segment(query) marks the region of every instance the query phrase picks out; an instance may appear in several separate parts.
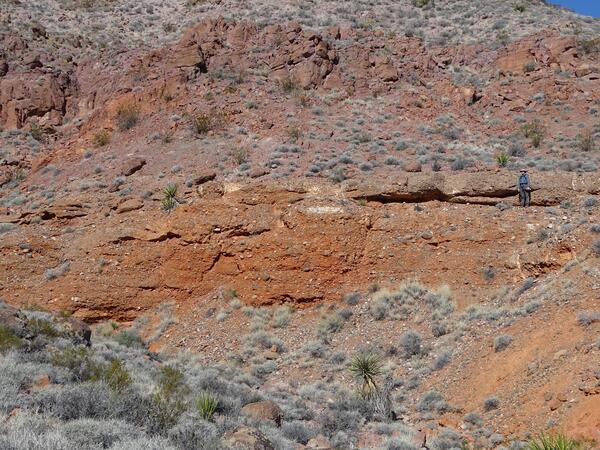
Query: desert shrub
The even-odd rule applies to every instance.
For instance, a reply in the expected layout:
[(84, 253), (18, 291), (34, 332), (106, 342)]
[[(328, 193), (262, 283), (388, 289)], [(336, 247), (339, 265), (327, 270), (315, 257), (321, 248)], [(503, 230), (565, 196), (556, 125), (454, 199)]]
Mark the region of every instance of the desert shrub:
[(532, 277), (528, 277), (519, 288), (516, 293), (517, 297), (521, 295), (528, 290), (533, 287), (535, 283), (535, 279)]
[(463, 170), (471, 165), (471, 162), (463, 157), (459, 155), (452, 163), (450, 168), (454, 171), (459, 171)]
[(119, 393), (123, 391), (131, 385), (132, 380), (122, 361), (118, 359), (114, 359), (108, 364), (101, 365), (95, 369), (95, 373), (92, 378), (94, 380), (100, 380), (107, 384), (113, 391)]
[(388, 441), (385, 445), (384, 450), (419, 450), (420, 447), (412, 441), (408, 439), (404, 439), (403, 437), (397, 437)]
[(514, 142), (509, 145), (508, 155), (512, 157), (522, 157), (526, 156), (526, 151), (522, 144), (521, 144), (517, 142)]
[(422, 8), (426, 6), (430, 3), (430, 0), (412, 0), (413, 6), (420, 8)]
[(526, 450), (581, 450), (584, 448), (581, 443), (562, 434), (542, 434), (536, 438), (529, 441), (525, 447)]
[(593, 241), (591, 249), (593, 254), (597, 256), (600, 256), (600, 240)]
[(355, 432), (358, 428), (369, 408), (366, 402), (358, 399), (352, 396), (342, 399), (338, 399), (329, 405), (329, 407), (320, 418), (321, 432), (327, 437), (331, 438), (341, 431), (346, 432)]
[(156, 389), (152, 396), (154, 426), (159, 430), (166, 430), (174, 426), (186, 409), (185, 398), (189, 391), (189, 389), (185, 383), (183, 373), (176, 369), (170, 366), (162, 366), (160, 370)]
[(27, 319), (27, 327), (30, 332), (35, 336), (42, 335), (52, 338), (59, 337), (61, 333), (54, 325), (50, 320), (44, 318), (38, 317), (31, 317)]
[(591, 54), (600, 53), (600, 37), (589, 39), (581, 39), (578, 41), (578, 45), (582, 52), (586, 54)]
[(290, 77), (284, 77), (280, 82), (281, 89), (282, 89), (284, 93), (294, 93), (300, 91), (300, 86), (297, 81)]
[(492, 396), (485, 400), (483, 406), (485, 411), (487, 412), (498, 408), (500, 404), (499, 400), (496, 397)]
[(53, 280), (67, 273), (70, 269), (70, 261), (66, 261), (53, 268), (46, 270), (44, 274), (44, 278), (47, 280)]
[(86, 418), (64, 423), (60, 429), (60, 434), (64, 436), (69, 442), (73, 449), (78, 448), (84, 449), (101, 448), (110, 448), (115, 443), (127, 438), (127, 439), (140, 437), (141, 432), (138, 428), (120, 420), (98, 420)]
[(111, 414), (110, 390), (106, 384), (98, 382), (85, 382), (72, 385), (58, 386), (51, 385), (38, 393), (34, 399), (34, 403), (33, 407), (42, 413), (48, 413), (62, 420), (75, 420), (83, 418), (89, 418), (100, 419), (109, 418)]
[(322, 315), (317, 324), (316, 329), (318, 335), (323, 338), (327, 338), (331, 334), (338, 332), (342, 329), (346, 320), (340, 311), (334, 311), (327, 314)]
[(278, 352), (282, 352), (285, 348), (283, 342), (278, 338), (276, 336), (270, 335), (263, 330), (259, 330), (249, 334), (246, 338), (246, 344), (254, 348), (269, 349), (275, 346)]
[(538, 119), (531, 122), (522, 126), (522, 131), (525, 137), (531, 140), (532, 145), (536, 148), (538, 148), (545, 136), (545, 128)]
[(129, 329), (124, 329), (113, 335), (113, 339), (118, 343), (126, 347), (135, 348), (141, 348), (145, 346), (137, 330), (133, 328), (127, 328)]
[(355, 306), (359, 304), (361, 298), (361, 294), (358, 292), (351, 292), (353, 293), (349, 293), (345, 294), (343, 299), (346, 304), (350, 306)]
[(202, 392), (196, 400), (196, 408), (200, 416), (204, 420), (211, 421), (219, 405), (219, 401), (217, 397), (207, 392)]
[(452, 430), (448, 428), (444, 428), (433, 441), (431, 448), (433, 450), (446, 450), (468, 448), (463, 439), (459, 434)]
[(260, 378), (264, 377), (272, 373), (277, 370), (277, 363), (274, 361), (268, 360), (263, 362), (255, 364), (251, 367), (251, 372), (253, 376)]
[(536, 70), (537, 68), (537, 64), (534, 62), (536, 61), (529, 61), (523, 65), (523, 71), (526, 73), (530, 73)]
[(302, 137), (303, 133), (302, 129), (298, 127), (293, 126), (289, 128), (288, 129), (288, 135), (290, 139), (290, 142), (295, 143)]
[(487, 281), (491, 281), (495, 278), (496, 272), (495, 268), (491, 266), (486, 266), (482, 271), (484, 279)]
[(435, 359), (432, 365), (433, 370), (440, 370), (445, 367), (450, 363), (452, 357), (452, 353), (449, 351), (444, 351)]
[(430, 390), (420, 399), (416, 406), (417, 411), (422, 412), (434, 412), (443, 413), (451, 410), (450, 406), (440, 393), (434, 390)]
[(583, 202), (583, 206), (587, 208), (591, 208), (595, 207), (598, 203), (598, 202), (597, 198), (593, 197), (587, 197)]
[(189, 414), (183, 414), (172, 428), (168, 432), (168, 437), (178, 448), (186, 450), (219, 450), (223, 449), (218, 436), (218, 430), (215, 425), (207, 421), (199, 419)]
[(284, 305), (275, 309), (272, 320), (273, 327), (278, 328), (282, 328), (288, 325), (291, 311), (289, 307)]
[(418, 356), (423, 355), (426, 351), (423, 346), (422, 337), (419, 333), (412, 330), (409, 330), (400, 337), (399, 344), (405, 358), (410, 358), (414, 356)]
[(8, 327), (5, 325), (0, 325), (0, 352), (12, 349), (21, 347), (23, 343), (21, 339)]
[(600, 224), (592, 224), (590, 228), (590, 231), (593, 233), (600, 233)]
[(71, 376), (74, 381), (87, 381), (94, 377), (98, 369), (98, 365), (93, 359), (90, 351), (85, 347), (67, 347), (51, 354), (50, 360), (53, 365), (68, 369)]
[(450, 329), (447, 323), (439, 321), (436, 321), (432, 323), (431, 327), (431, 331), (434, 337), (440, 337), (445, 335), (449, 333)]
[(496, 352), (500, 352), (505, 350), (511, 344), (513, 339), (512, 336), (508, 335), (499, 335), (494, 338), (493, 345), (495, 353)]
[(376, 320), (381, 320), (390, 315), (396, 318), (408, 314), (404, 305), (412, 305), (414, 301), (423, 296), (427, 291), (418, 281), (410, 280), (401, 284), (397, 290), (391, 292), (387, 290), (379, 290), (379, 287), (373, 292), (376, 293), (370, 306), (370, 311)]
[(320, 341), (309, 341), (302, 349), (311, 356), (315, 358), (320, 358), (324, 357), (327, 351), (327, 347)]
[(12, 223), (0, 223), (0, 234), (7, 233), (7, 232), (15, 230), (17, 227), (17, 225)]
[(463, 419), (467, 423), (472, 424), (470, 425), (481, 426), (483, 423), (483, 419), (479, 413), (475, 412), (470, 412), (465, 415)]
[(110, 135), (108, 131), (106, 130), (102, 130), (94, 135), (92, 139), (92, 142), (95, 147), (102, 147), (106, 145), (110, 142)]
[(582, 326), (588, 326), (596, 322), (600, 322), (600, 311), (584, 311), (577, 314), (577, 322)]
[(120, 131), (124, 131), (132, 129), (138, 122), (140, 114), (140, 110), (138, 106), (132, 103), (128, 103), (120, 106), (117, 110), (116, 119), (117, 125)]
[(595, 148), (595, 143), (593, 131), (588, 129), (581, 133), (578, 137), (578, 141), (577, 145), (578, 149), (582, 152), (592, 152)]
[(446, 284), (433, 291), (427, 293), (423, 298), (424, 303), (429, 307), (432, 312), (432, 317), (435, 319), (441, 319), (446, 317), (454, 311), (454, 304), (452, 300), (452, 294), (450, 289)]
[(310, 439), (314, 438), (317, 434), (316, 430), (305, 425), (305, 423), (298, 420), (282, 423), (281, 429), (284, 436), (291, 441), (306, 445)]

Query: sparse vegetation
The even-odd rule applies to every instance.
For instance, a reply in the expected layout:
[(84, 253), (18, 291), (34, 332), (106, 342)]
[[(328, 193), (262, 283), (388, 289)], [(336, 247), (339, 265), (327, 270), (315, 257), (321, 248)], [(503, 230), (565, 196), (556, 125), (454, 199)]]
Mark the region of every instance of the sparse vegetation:
[(117, 125), (120, 131), (124, 131), (132, 129), (138, 123), (140, 114), (140, 110), (139, 106), (133, 103), (127, 103), (118, 107), (116, 114), (116, 119)]
[(595, 150), (595, 144), (594, 133), (589, 129), (584, 131), (579, 135), (578, 140), (578, 149), (582, 152), (590, 152)]
[(106, 145), (110, 142), (110, 134), (107, 130), (103, 130), (93, 135), (92, 142), (95, 147), (102, 147)]
[(500, 335), (495, 337), (493, 343), (494, 351), (496, 352), (500, 352), (505, 350), (511, 344), (513, 340), (512, 336), (504, 334), (505, 335)]
[(536, 120), (530, 123), (523, 125), (522, 130), (525, 137), (531, 139), (531, 143), (535, 148), (539, 147), (545, 136), (545, 128), (540, 121)]

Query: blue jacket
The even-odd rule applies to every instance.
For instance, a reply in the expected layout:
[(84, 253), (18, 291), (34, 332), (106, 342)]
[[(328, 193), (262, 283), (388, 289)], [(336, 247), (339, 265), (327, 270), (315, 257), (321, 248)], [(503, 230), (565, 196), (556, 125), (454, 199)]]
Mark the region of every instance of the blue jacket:
[(529, 186), (530, 184), (529, 176), (526, 174), (521, 174), (518, 178), (518, 184), (517, 184), (519, 188), (524, 188)]

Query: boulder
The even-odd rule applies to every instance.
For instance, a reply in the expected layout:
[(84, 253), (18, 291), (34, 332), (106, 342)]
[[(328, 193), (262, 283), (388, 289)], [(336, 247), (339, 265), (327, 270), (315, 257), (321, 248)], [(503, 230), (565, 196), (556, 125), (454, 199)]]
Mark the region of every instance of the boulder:
[(375, 67), (374, 70), (375, 75), (383, 81), (386, 82), (393, 82), (399, 80), (398, 72), (391, 62), (385, 62)]
[(274, 450), (273, 444), (257, 429), (245, 426), (241, 426), (234, 431), (225, 435), (224, 438), (226, 444), (233, 449), (248, 450)]
[(138, 171), (146, 164), (146, 159), (139, 157), (134, 157), (125, 161), (122, 166), (120, 174), (123, 176), (129, 176)]
[(118, 214), (124, 213), (140, 209), (144, 206), (144, 202), (139, 199), (133, 198), (131, 199), (127, 199), (123, 201), (118, 205), (116, 210)]
[(24, 323), (22, 319), (19, 314), (19, 310), (7, 304), (0, 300), (0, 325), (3, 325), (16, 332), (23, 329)]
[(516, 48), (506, 52), (506, 53), (498, 58), (495, 63), (496, 69), (503, 73), (523, 73), (525, 65), (533, 60), (533, 56), (529, 48)]
[(242, 414), (249, 418), (261, 421), (273, 421), (279, 427), (281, 424), (283, 414), (278, 405), (271, 401), (267, 400), (268, 401), (261, 401), (248, 404), (241, 409)]
[(193, 181), (195, 186), (196, 185), (201, 185), (215, 179), (217, 175), (215, 171), (208, 170), (204, 170), (195, 176)]
[(61, 322), (59, 324), (62, 329), (62, 332), (69, 337), (74, 342), (78, 344), (83, 344), (87, 346), (91, 346), (91, 328), (87, 324), (80, 320), (73, 317), (70, 317), (65, 319)]
[(325, 437), (321, 435), (316, 436), (316, 437), (309, 440), (306, 446), (307, 449), (314, 450), (334, 450), (329, 440)]

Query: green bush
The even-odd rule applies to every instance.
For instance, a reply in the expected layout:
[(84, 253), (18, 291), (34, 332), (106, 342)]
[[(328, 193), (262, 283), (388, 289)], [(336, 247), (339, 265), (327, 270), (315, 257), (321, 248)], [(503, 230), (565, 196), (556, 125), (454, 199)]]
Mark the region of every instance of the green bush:
[(211, 421), (217, 409), (219, 404), (219, 400), (213, 395), (207, 392), (202, 392), (196, 401), (196, 407), (200, 415), (204, 420)]
[(351, 362), (349, 368), (350, 373), (354, 376), (355, 379), (361, 383), (360, 392), (361, 396), (368, 398), (373, 397), (379, 390), (375, 377), (381, 374), (382, 368), (381, 358), (376, 355), (370, 354), (356, 355)]
[(0, 351), (3, 351), (15, 348), (19, 348), (22, 344), (22, 340), (17, 336), (13, 333), (11, 329), (5, 325), (0, 325)]
[(430, 0), (413, 0), (413, 6), (417, 7), (422, 8), (426, 6), (430, 3)]
[(125, 329), (114, 335), (114, 340), (120, 344), (128, 347), (135, 348), (144, 347), (143, 341), (141, 339), (137, 330), (133, 329)]
[(160, 371), (159, 379), (157, 388), (152, 397), (152, 402), (154, 406), (154, 418), (161, 429), (165, 430), (170, 428), (175, 425), (181, 415), (185, 412), (186, 408), (185, 396), (187, 395), (188, 389), (184, 382), (184, 375), (178, 370), (169, 366), (163, 366)]
[(97, 381), (101, 380), (105, 382), (113, 391), (118, 393), (123, 391), (130, 386), (132, 381), (130, 376), (124, 366), (122, 361), (118, 359), (114, 359), (111, 363), (97, 367), (96, 372), (92, 379)]
[(32, 318), (27, 321), (27, 328), (30, 330), (32, 334), (37, 335), (41, 334), (52, 338), (60, 336), (61, 334), (54, 326), (49, 320), (38, 318)]
[(500, 167), (506, 167), (510, 159), (510, 158), (507, 153), (503, 152), (501, 152), (501, 153), (497, 155), (496, 159)]
[(527, 450), (583, 450), (583, 445), (579, 442), (573, 439), (569, 438), (562, 434), (546, 434), (544, 433), (533, 440), (529, 441), (525, 448)]
[(177, 198), (177, 194), (178, 188), (176, 184), (168, 184), (163, 190), (163, 198), (161, 202), (161, 207), (165, 212), (169, 212), (175, 208), (179, 202), (178, 202)]

